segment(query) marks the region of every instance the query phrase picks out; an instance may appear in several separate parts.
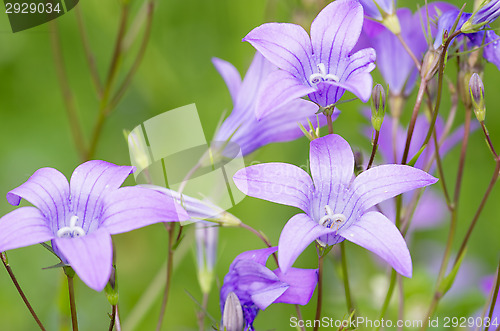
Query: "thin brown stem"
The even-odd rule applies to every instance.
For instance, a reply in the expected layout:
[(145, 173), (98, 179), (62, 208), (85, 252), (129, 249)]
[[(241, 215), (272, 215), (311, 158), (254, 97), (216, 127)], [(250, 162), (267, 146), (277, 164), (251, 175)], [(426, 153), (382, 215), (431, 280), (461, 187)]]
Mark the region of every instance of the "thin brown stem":
[(396, 35), (396, 36), (406, 51), (413, 61), (418, 71), (420, 72), (421, 68), (421, 64), (419, 60), (418, 60), (413, 52), (409, 47), (403, 38), (402, 39), (401, 33), (397, 34)]
[(327, 117), (327, 120), (328, 132), (329, 134), (333, 134), (333, 128), (332, 119), (332, 115), (330, 114), (325, 116)]
[(461, 188), (463, 174), (465, 162), (470, 130), (471, 118), (472, 109), (467, 106), (465, 110), (464, 132), (464, 136), (462, 141), (461, 150), (455, 187), (454, 196), (453, 202), (456, 207), (458, 204)]
[[(500, 260), (497, 269), (497, 273), (496, 277), (495, 284), (492, 289), (493, 293), (493, 295), (488, 316), (490, 321), (492, 320), (493, 314), (496, 304), (498, 298), (498, 294), (500, 286)], [(486, 331), (490, 330), (489, 329), (489, 325), (488, 325), (485, 330)]]
[(96, 61), (95, 57), (91, 49), (83, 18), (83, 15), (80, 8), (82, 6), (75, 6), (75, 13), (77, 21), (78, 28), (84, 51), (86, 59), (88, 64), (90, 75), (98, 96), (100, 99), (102, 96), (103, 89), (102, 85), (98, 70), (97, 71)]
[(375, 137), (373, 141), (373, 143), (371, 155), (366, 170), (370, 169), (370, 168), (372, 165), (377, 151), (378, 145), (379, 136), (380, 132), (376, 130), (375, 131)]
[(70, 127), (71, 135), (81, 161), (85, 159), (86, 149), (83, 133), (79, 119), (76, 105), (72, 90), (71, 90), (64, 64), (59, 30), (57, 21), (55, 20), (50, 22), (52, 32), (51, 35), (51, 43), (55, 66), (58, 79)]
[(491, 140), (489, 133), (484, 122), (485, 121), (480, 122), (486, 141), (489, 147), (495, 158), (498, 158), (498, 155)]
[(8, 262), (7, 257), (5, 252), (0, 252), (2, 262), (8, 273), (12, 281), (23, 301), (30, 312), (30, 313), (35, 320), (41, 330), (45, 331), (46, 330), (32, 307), (23, 291), (14, 274)]
[[(318, 255), (318, 292), (316, 310), (315, 316), (315, 320), (320, 320), (321, 316), (322, 303), (323, 291), (323, 272), (324, 256), (320, 255)], [(317, 323), (314, 323), (314, 331), (317, 331), (319, 326)]]
[(420, 85), (417, 95), (417, 97), (412, 114), (411, 120), (408, 128), (406, 142), (401, 164), (406, 164), (408, 157), (410, 145), (416, 121), (418, 114), (423, 98), (426, 88), (427, 82), (422, 79)]
[(110, 318), (111, 316), (110, 324), (108, 330), (111, 331), (113, 330), (115, 324), (116, 316), (117, 307), (116, 305), (112, 305), (112, 312)]
[(204, 321), (207, 307), (208, 303), (208, 293), (203, 293), (202, 303), (201, 307), (201, 311), (197, 314), (197, 319), (198, 323), (199, 331), (203, 331), (204, 329)]
[[(297, 303), (295, 306), (297, 315), (298, 321), (303, 321), (302, 313), (301, 312), (300, 307)], [(304, 324), (305, 323), (301, 323), (300, 325), (301, 331), (306, 331)]]
[(168, 237), (167, 258), (166, 281), (162, 303), (159, 317), (156, 329), (157, 331), (161, 330), (163, 320), (165, 313), (168, 300), (170, 286), (171, 284), (171, 280), (173, 261), (173, 252), (174, 254), (173, 245), (173, 238), (175, 230), (175, 224), (171, 222), (168, 232)]

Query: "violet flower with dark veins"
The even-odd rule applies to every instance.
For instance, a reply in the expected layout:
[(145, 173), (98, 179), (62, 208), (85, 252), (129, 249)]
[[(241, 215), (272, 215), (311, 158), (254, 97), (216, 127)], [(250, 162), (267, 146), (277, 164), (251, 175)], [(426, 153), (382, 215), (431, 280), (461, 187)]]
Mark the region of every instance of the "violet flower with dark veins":
[(230, 292), (234, 292), (238, 298), (242, 307), (245, 324), (245, 330), (254, 331), (253, 324), (254, 320), (259, 310), (264, 310), (273, 303), (282, 303), (306, 305), (312, 296), (318, 280), (318, 273), (317, 269), (302, 269), (292, 268), (285, 274), (279, 269), (272, 271), (265, 266), (270, 255), (277, 251), (277, 247), (271, 247), (242, 253), (235, 258), (230, 267), (220, 291), (220, 300), (221, 312), (224, 312), (224, 306), (226, 299)]
[[(273, 107), (271, 112), (259, 119), (256, 116), (258, 95), (268, 92), (262, 89), (265, 79), (278, 69), (266, 59), (257, 51), (253, 60), (243, 80), (235, 67), (228, 62), (217, 58), (212, 59), (214, 65), (226, 83), (233, 101), (233, 109), (230, 115), (225, 120), (215, 134), (214, 141), (219, 144), (225, 145), (224, 156), (235, 155), (239, 151), (231, 151), (236, 147), (240, 148), (243, 156), (247, 155), (259, 148), (269, 143), (290, 141), (303, 136), (299, 123), (308, 128), (308, 119), (314, 124), (321, 126), (327, 123), (325, 117), (315, 115), (317, 107), (314, 103), (301, 99), (296, 99), (278, 107)], [(334, 120), (338, 115), (339, 111), (334, 114)]]
[(92, 289), (100, 291), (104, 288), (110, 277), (112, 266), (112, 246), (111, 235), (126, 232), (155, 223), (186, 220), (190, 217), (172, 198), (149, 189), (138, 187), (127, 187), (119, 188), (123, 182), (135, 169), (130, 166), (119, 166), (103, 161), (88, 161), (77, 167), (73, 173), (69, 184), (64, 175), (54, 168), (40, 168), (25, 183), (7, 193), (7, 200), (12, 205), (19, 205), (21, 199), (25, 199), (36, 207), (21, 207), (0, 218), (0, 251), (23, 247), (51, 240), (53, 249), (63, 262), (69, 264), (83, 281)]
[(363, 9), (357, 0), (338, 0), (329, 4), (320, 12), (311, 25), (311, 38), (301, 26), (287, 23), (266, 23), (254, 29), (246, 35), (243, 41), (248, 41), (272, 63), (281, 69), (270, 74), (264, 84), (264, 90), (259, 99), (257, 109), (257, 117), (261, 118), (276, 108), (292, 100), (308, 95), (312, 101), (323, 107), (327, 107), (336, 103), (347, 89), (366, 103), (370, 95), (372, 86), (372, 78), (370, 73), (375, 67), (375, 51), (370, 48), (351, 53), (358, 40), (363, 23)]
[(303, 250), (312, 242), (316, 240), (325, 245), (334, 245), (346, 239), (375, 253), (385, 260), (398, 272), (407, 277), (411, 277), (412, 271), (411, 258), (406, 244), (400, 232), (388, 218), (381, 213), (368, 210), (379, 203), (405, 192), (435, 183), (437, 179), (422, 170), (403, 165), (383, 165), (371, 168), (354, 178), (354, 156), (348, 143), (340, 136), (332, 134), (327, 136), (313, 140), (310, 145), (310, 162), (311, 176), (299, 167), (283, 163), (268, 163), (251, 166), (238, 171), (233, 178), (238, 188), (247, 195), (283, 204), (297, 207), (305, 211), (292, 217), (284, 227), (279, 240), (278, 256), (280, 268), (286, 273)]

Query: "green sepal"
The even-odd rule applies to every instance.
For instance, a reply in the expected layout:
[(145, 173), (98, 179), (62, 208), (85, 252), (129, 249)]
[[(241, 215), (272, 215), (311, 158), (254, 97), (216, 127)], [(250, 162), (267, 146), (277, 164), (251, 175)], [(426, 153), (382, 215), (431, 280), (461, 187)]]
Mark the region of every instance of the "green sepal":
[(460, 267), (462, 262), (465, 255), (466, 249), (465, 249), (459, 257), (457, 262), (454, 266), (450, 273), (444, 278), (441, 281), (438, 287), (438, 291), (440, 292), (441, 296), (445, 295), (449, 290), (453, 284)]

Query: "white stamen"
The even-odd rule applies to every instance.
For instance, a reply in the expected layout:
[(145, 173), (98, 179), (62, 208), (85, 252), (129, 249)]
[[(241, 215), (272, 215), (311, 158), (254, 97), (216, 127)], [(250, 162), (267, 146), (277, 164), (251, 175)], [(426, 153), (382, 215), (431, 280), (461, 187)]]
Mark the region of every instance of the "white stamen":
[(318, 63), (320, 64), (317, 64), (317, 71), (319, 72), (311, 74), (309, 78), (309, 83), (312, 85), (316, 85), (321, 82), (324, 81), (338, 82), (340, 80), (339, 77), (333, 74), (327, 74), (326, 65), (322, 63)]
[(85, 232), (81, 227), (76, 225), (78, 221), (78, 216), (74, 215), (70, 217), (69, 226), (63, 227), (59, 229), (56, 233), (57, 237), (63, 238), (70, 238), (84, 236)]
[(329, 228), (333, 228), (331, 227), (336, 226), (336, 231), (338, 231), (340, 227), (341, 226), (345, 223), (346, 219), (345, 215), (341, 214), (334, 214), (331, 208), (327, 205), (326, 204), (325, 209), (326, 215), (321, 218), (318, 223), (323, 226)]

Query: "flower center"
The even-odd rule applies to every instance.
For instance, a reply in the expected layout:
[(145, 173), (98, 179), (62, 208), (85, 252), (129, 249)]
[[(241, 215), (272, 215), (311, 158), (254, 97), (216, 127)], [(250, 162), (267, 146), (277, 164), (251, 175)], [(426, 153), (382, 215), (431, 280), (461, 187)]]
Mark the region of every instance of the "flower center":
[(78, 216), (74, 215), (70, 218), (69, 225), (70, 226), (63, 227), (58, 230), (56, 236), (62, 238), (70, 238), (84, 236), (85, 234), (84, 230), (79, 226), (75, 225), (78, 221)]
[(345, 215), (341, 214), (334, 214), (331, 208), (327, 205), (323, 208), (325, 208), (326, 215), (321, 218), (318, 223), (323, 226), (327, 228), (331, 228), (335, 227), (337, 232), (339, 230), (340, 226), (341, 226), (345, 223), (346, 219)]
[(317, 71), (319, 72), (311, 74), (309, 78), (309, 83), (312, 85), (316, 85), (321, 82), (324, 81), (330, 81), (337, 82), (339, 81), (339, 77), (333, 74), (327, 74), (326, 72), (326, 68), (325, 64), (321, 63), (317, 64)]

